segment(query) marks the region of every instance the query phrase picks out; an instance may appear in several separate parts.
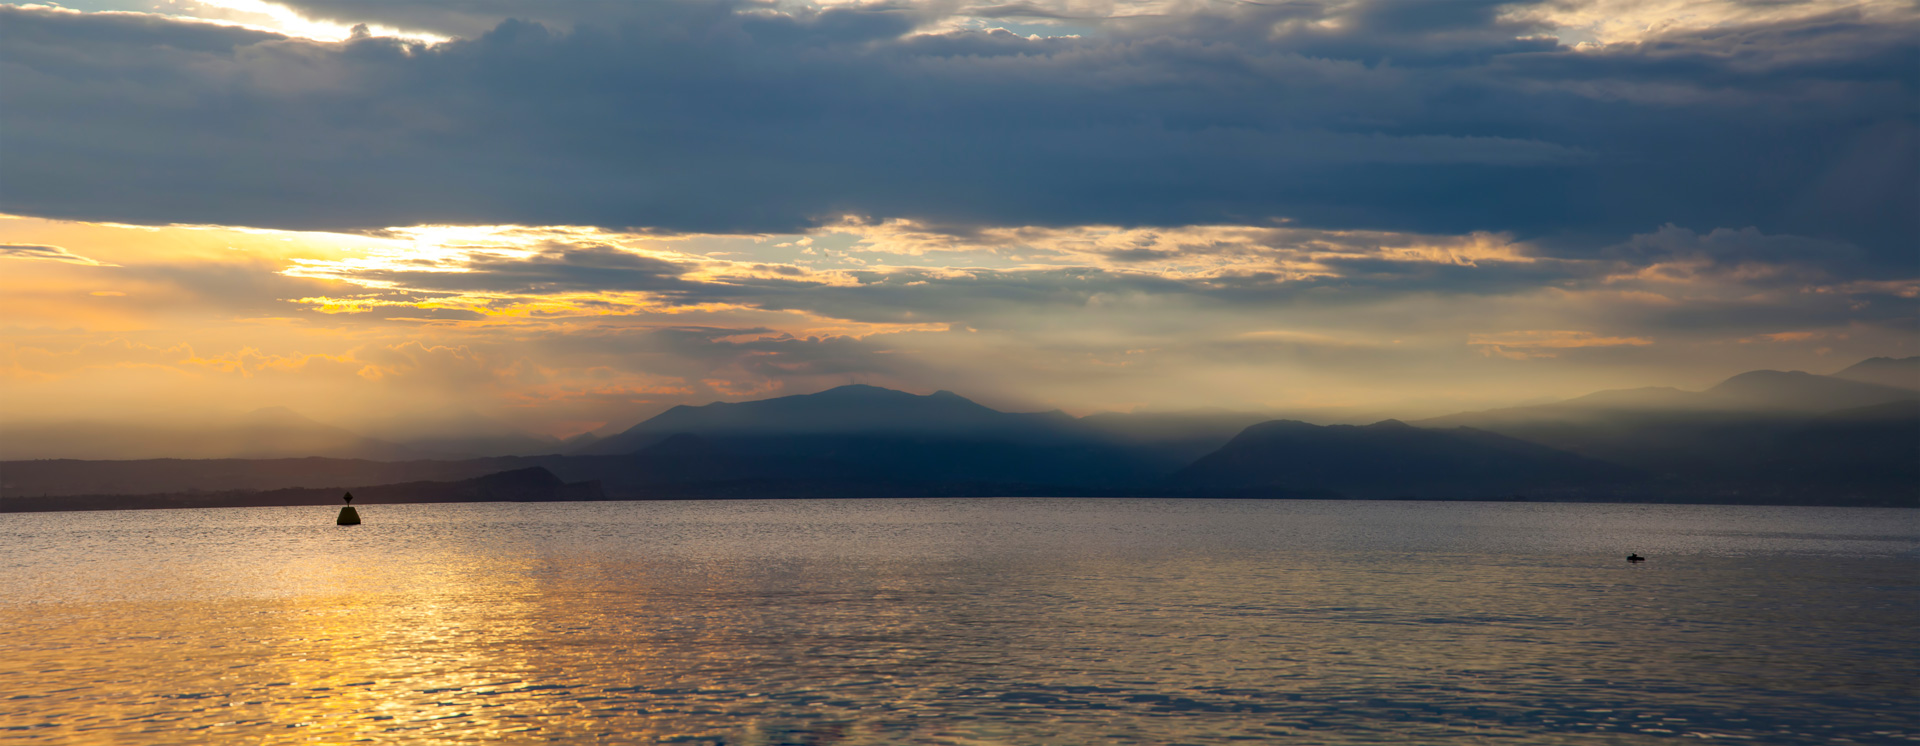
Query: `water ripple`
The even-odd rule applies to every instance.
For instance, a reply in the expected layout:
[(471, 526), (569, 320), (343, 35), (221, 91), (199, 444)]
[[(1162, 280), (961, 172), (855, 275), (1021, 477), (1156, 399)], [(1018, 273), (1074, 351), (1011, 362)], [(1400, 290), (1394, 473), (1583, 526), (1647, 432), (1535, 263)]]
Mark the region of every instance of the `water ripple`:
[[(1514, 741), (1551, 744), (1665, 743), (1687, 738), (1811, 744), (1920, 742), (1915, 670), (1920, 661), (1920, 534), (1911, 511), (1632, 506), (1170, 501), (868, 501), (376, 506), (362, 528), (334, 528), (326, 508), (0, 515), (0, 741), (63, 743), (435, 743), (950, 744)], [(1639, 567), (1620, 561), (1627, 549), (1653, 558)]]

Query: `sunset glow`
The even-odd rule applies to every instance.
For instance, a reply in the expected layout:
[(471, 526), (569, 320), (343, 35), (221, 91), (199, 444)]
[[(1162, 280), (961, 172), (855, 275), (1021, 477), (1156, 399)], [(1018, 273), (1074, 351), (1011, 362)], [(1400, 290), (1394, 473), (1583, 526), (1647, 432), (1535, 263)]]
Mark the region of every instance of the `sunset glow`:
[(1912, 0), (1019, 0), (0, 0), (0, 703), (0, 734), (26, 744), (644, 744), (848, 746), (1487, 743), (1581, 746), (1739, 741), (1799, 746), (1920, 740), (1911, 676), (1920, 659), (1920, 91), (1920, 5)]
[[(1055, 2), (1012, 13), (826, 5), (745, 6), (699, 20), (665, 6), (529, 5), (518, 22), (477, 6), (142, 2), (7, 9), (15, 36), (9, 129), (9, 158), (0, 255), (0, 401), (17, 421), (140, 420), (281, 406), (350, 430), (403, 416), (418, 430), (468, 429), (476, 415), (507, 429), (565, 435), (591, 422), (615, 431), (671, 406), (869, 383), (922, 392), (948, 388), (1000, 407), (1088, 412), (1206, 406), (1418, 417), (1635, 386), (1701, 387), (1747, 369), (1837, 370), (1867, 356), (1913, 354), (1920, 273), (1911, 258), (1916, 127), (1899, 103), (1905, 72), (1871, 67), (1919, 19), (1902, 3), (1517, 3), (1447, 21), (1383, 57), (1360, 40), (1387, 33), (1370, 2), (1329, 3), (1269, 18), (1241, 5)], [(699, 98), (628, 102), (615, 80), (679, 87), (665, 68), (617, 54), (580, 63), (607, 84), (547, 94), (469, 65), (499, 54), (530, 71), (614, 28), (652, 45), (633, 24), (789, 24), (814, 34), (857, 14), (880, 36), (820, 37), (837, 60), (812, 71), (822, 96), (764, 105), (784, 108), (764, 130)], [(44, 55), (46, 34), (66, 34), (83, 56), (143, 55), (172, 82), (152, 96), (203, 97), (230, 86), (256, 123), (234, 126), (154, 108), (135, 134), (57, 102), (133, 73), (99, 68), (83, 81)], [(1642, 72), (1676, 47), (1712, 57), (1723, 43), (1742, 49), (1727, 70), (1789, 70), (1849, 58), (1858, 72), (1780, 90), (1755, 77), (1726, 89)], [(1811, 132), (1834, 147), (1769, 166), (1795, 183), (1744, 176), (1736, 159)], [(1153, 50), (1179, 40), (1235, 50), (1250, 72), (1226, 78)], [(676, 51), (687, 59), (789, 59), (797, 48), (752, 36)], [(930, 62), (937, 43), (997, 51), (942, 73), (888, 64), (865, 43)], [(1436, 87), (1506, 100), (1465, 119), (1408, 90)], [(1023, 76), (1039, 87), (1024, 116), (975, 83)], [(1183, 104), (1142, 81), (1182, 77), (1232, 94)], [(1647, 116), (1665, 131), (1755, 142), (1737, 153), (1638, 131)], [(1759, 129), (1727, 131), (1730, 122), (1779, 107), (1802, 112)], [(1270, 27), (1264, 42), (1211, 29), (1209, 18)], [(900, 140), (918, 124), (979, 116), (979, 123)], [(979, 133), (977, 169), (940, 154), (966, 152), (962, 132)], [(753, 90), (772, 82), (744, 73), (703, 84)], [(1450, 45), (1488, 50), (1478, 57), (1419, 56)], [(139, 28), (136, 42), (92, 36), (94, 28)], [(165, 46), (181, 33), (223, 39), (214, 46)], [(453, 76), (411, 92), (404, 76)], [(1072, 124), (1090, 110), (1108, 111), (1106, 123)], [(944, 100), (905, 93), (956, 85)], [(478, 150), (437, 151), (462, 137)], [(1579, 122), (1619, 117), (1611, 130)]]

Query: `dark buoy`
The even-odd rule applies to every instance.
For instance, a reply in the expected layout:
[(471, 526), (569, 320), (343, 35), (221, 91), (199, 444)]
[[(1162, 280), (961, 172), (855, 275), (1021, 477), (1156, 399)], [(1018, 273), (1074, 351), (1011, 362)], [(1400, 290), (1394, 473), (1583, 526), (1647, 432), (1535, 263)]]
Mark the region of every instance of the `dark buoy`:
[[(1636, 563), (1644, 561), (1646, 559), (1634, 553), (1630, 553), (1627, 557), (1627, 561), (1631, 563)], [(343, 522), (345, 519), (343, 513)]]
[(349, 504), (342, 508), (337, 520), (337, 525), (359, 525), (361, 521), (355, 508), (350, 505), (353, 498), (350, 492), (345, 494), (343, 500)]

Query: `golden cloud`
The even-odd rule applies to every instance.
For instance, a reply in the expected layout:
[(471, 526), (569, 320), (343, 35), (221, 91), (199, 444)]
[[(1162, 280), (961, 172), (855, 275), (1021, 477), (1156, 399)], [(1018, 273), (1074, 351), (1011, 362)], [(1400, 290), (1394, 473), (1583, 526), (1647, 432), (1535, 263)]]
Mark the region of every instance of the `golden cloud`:
[(1504, 357), (1516, 360), (1557, 357), (1557, 350), (1594, 347), (1645, 346), (1653, 344), (1651, 339), (1640, 337), (1599, 336), (1587, 331), (1569, 330), (1523, 330), (1486, 334), (1469, 334), (1467, 345), (1479, 348), (1483, 355)]

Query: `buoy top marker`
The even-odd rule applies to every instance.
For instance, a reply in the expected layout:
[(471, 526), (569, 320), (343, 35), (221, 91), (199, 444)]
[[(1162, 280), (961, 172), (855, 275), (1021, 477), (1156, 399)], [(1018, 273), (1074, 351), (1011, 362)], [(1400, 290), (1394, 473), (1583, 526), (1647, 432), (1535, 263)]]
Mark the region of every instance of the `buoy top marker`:
[[(337, 525), (359, 525), (361, 521), (355, 508), (348, 504), (342, 508), (337, 519)], [(352, 501), (352, 496), (350, 492), (344, 495), (343, 499), (348, 503)]]

